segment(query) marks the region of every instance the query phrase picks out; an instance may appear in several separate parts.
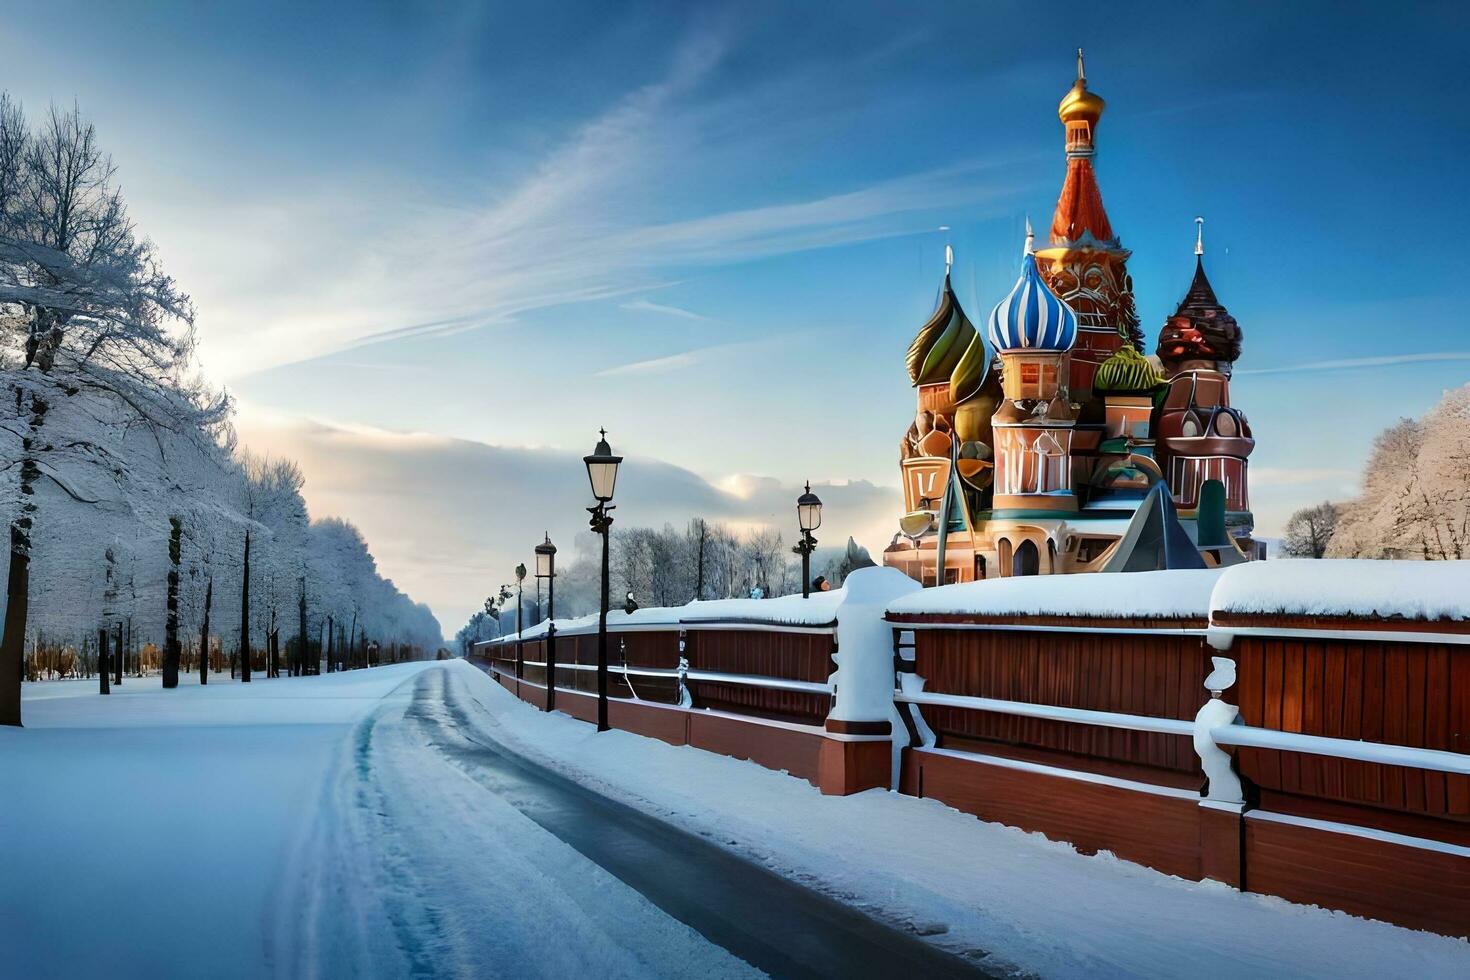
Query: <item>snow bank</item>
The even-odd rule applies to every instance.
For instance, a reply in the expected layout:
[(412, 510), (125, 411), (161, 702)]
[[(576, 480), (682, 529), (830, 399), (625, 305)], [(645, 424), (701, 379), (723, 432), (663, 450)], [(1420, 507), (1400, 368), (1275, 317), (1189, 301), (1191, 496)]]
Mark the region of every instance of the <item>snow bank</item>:
[(898, 614), (935, 614), (1081, 616), (1117, 618), (1205, 618), (1209, 613), (1211, 592), (1221, 575), (1220, 569), (1186, 570), (1034, 576), (996, 579), (926, 589), (889, 604), (888, 612)]
[(1223, 572), (1211, 598), (1211, 612), (1335, 616), (1396, 617), (1429, 620), (1470, 618), (1470, 561), (1418, 561), (1350, 559), (1286, 559), (1240, 564)]

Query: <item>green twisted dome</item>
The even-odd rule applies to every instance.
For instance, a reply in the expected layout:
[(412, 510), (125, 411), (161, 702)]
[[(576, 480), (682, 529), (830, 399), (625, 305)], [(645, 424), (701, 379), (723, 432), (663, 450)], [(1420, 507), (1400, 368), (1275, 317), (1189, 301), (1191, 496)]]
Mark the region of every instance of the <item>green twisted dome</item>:
[(1162, 377), (1151, 362), (1131, 346), (1126, 344), (1098, 366), (1093, 383), (1094, 391), (1102, 393), (1148, 393), (1164, 382)]
[(916, 386), (950, 381), (951, 375), (972, 340), (978, 334), (961, 307), (946, 274), (936, 310), (919, 331), (908, 352), (907, 365), (912, 384)]

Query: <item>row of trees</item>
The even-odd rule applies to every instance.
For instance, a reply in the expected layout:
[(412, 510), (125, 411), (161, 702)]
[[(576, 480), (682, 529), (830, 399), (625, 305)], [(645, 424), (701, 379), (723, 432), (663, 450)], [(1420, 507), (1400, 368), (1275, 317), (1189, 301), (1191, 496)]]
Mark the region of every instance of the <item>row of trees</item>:
[(1297, 511), (1288, 522), (1283, 549), (1287, 554), (1308, 557), (1383, 558), (1446, 560), (1470, 558), (1470, 388), (1470, 384), (1447, 392), (1436, 406), (1419, 419), (1403, 419), (1378, 435), (1365, 468), (1360, 496), (1341, 505), (1327, 502)]
[[(647, 527), (614, 528), (610, 551), (610, 607), (620, 608), (630, 593), (641, 606), (676, 606), (698, 599), (759, 596), (770, 597), (801, 592), (801, 566), (779, 531), (758, 527), (739, 533), (725, 525), (695, 517), (681, 530), (667, 524), (661, 530)], [(600, 541), (589, 533), (577, 537), (575, 558), (557, 569), (555, 613), (559, 619), (596, 613), (600, 597)], [(516, 625), (516, 598), (513, 584), (505, 584), (485, 602), (485, 611), (475, 613), (455, 637), (461, 651), (475, 642), (514, 632)], [(866, 552), (849, 540), (847, 549), (827, 549), (813, 564), (812, 576), (823, 576), (835, 588), (852, 568), (872, 563)], [(536, 581), (527, 578), (521, 613), (523, 626), (541, 621)]]
[(9, 533), (4, 629), (0, 641), (0, 724), (20, 724), (20, 684), (25, 654), (48, 645), (79, 645), (121, 624), (131, 647), (153, 642), (163, 650), (164, 686), (175, 684), (183, 646), (229, 636), (236, 648), (282, 650), (297, 637), (293, 670), (314, 642), (356, 650), (370, 637), (381, 643), (437, 647), (440, 632), (432, 615), (380, 577), (360, 533), (345, 521), (310, 521), (301, 492), (303, 477), (294, 463), (253, 456), (235, 445), (230, 400), (199, 377), (194, 359), (194, 306), (159, 264), (153, 245), (133, 227), (110, 159), (77, 109), (53, 108), (33, 127), (10, 96), (0, 93), (0, 483)]

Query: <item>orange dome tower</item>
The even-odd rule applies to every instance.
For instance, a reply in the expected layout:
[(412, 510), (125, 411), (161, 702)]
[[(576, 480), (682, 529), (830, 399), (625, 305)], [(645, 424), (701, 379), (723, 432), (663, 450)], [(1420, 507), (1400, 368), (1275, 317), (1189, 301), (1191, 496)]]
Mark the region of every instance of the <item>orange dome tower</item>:
[(1088, 89), (1082, 50), (1078, 48), (1076, 81), (1060, 102), (1057, 112), (1065, 130), (1066, 176), (1053, 219), (1049, 247), (1036, 251), (1036, 260), (1050, 288), (1078, 314), (1079, 334), (1072, 351), (1070, 382), (1072, 396), (1085, 404), (1090, 400), (1097, 367), (1126, 343), (1141, 351), (1142, 338), (1126, 264), (1131, 253), (1120, 245), (1105, 210), (1093, 168), (1096, 128), (1105, 107), (1104, 99)]

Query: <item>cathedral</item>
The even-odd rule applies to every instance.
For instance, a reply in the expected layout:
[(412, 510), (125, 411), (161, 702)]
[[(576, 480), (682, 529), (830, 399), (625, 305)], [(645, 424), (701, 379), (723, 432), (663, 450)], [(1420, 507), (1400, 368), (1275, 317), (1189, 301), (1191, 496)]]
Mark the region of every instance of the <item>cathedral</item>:
[(1010, 576), (1226, 565), (1262, 557), (1249, 507), (1247, 465), (1254, 443), (1246, 417), (1230, 403), (1229, 379), (1241, 351), (1241, 329), (1215, 295), (1204, 269), (1202, 219), (1197, 219), (1195, 275), (1177, 308), (1162, 324), (1153, 356), (1146, 356), (1124, 249), (1105, 212), (1093, 165), (1103, 98), (1089, 90), (1079, 50), (1076, 81), (1057, 109), (1065, 132), (1066, 174), (1046, 244), (1037, 248), (1029, 221), (1018, 280), (978, 331), (962, 309), (950, 283), (950, 249), (936, 310), (919, 330), (906, 356), (909, 376), (917, 395), (916, 417), (899, 445), (906, 512), (883, 561), (927, 585)]

